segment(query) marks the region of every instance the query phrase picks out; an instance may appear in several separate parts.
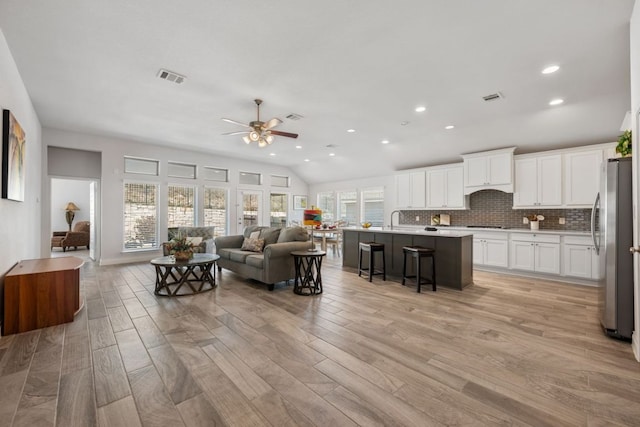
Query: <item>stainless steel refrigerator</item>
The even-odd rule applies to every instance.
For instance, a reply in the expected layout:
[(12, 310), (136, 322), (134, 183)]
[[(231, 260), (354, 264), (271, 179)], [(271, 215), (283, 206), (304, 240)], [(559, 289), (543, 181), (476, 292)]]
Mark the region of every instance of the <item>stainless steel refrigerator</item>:
[(601, 188), (595, 203), (591, 220), (592, 234), (599, 261), (600, 278), (598, 297), (600, 322), (606, 334), (620, 339), (631, 339), (634, 318), (633, 305), (633, 259), (630, 249), (633, 245), (632, 232), (633, 228), (632, 211), (632, 167), (631, 158), (616, 158), (604, 161), (601, 170)]

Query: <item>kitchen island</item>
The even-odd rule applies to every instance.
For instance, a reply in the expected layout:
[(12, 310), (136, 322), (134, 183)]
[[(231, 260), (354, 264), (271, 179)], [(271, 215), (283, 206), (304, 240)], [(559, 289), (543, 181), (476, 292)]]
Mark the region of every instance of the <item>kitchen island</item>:
[[(343, 231), (343, 266), (358, 269), (358, 248), (360, 242), (369, 242), (373, 241), (385, 244), (386, 272), (388, 276), (402, 277), (403, 269), (403, 246), (417, 245), (436, 249), (436, 281), (437, 285), (459, 290), (473, 283), (473, 234), (468, 232), (443, 230), (437, 231), (346, 228)], [(407, 267), (409, 274), (414, 274), (415, 267), (414, 262), (407, 261)], [(367, 263), (365, 256), (362, 261), (366, 267)]]

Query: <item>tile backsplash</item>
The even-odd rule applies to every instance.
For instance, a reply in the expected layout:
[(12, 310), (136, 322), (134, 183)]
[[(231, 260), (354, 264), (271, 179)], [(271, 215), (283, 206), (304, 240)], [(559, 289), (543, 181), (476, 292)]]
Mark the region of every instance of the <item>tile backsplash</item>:
[[(535, 214), (544, 216), (545, 220), (539, 223), (540, 230), (553, 230), (586, 231), (590, 230), (591, 209), (513, 209), (513, 194), (494, 190), (483, 190), (470, 194), (470, 209), (466, 210), (404, 210), (399, 213), (399, 225), (429, 225), (431, 216), (435, 214), (449, 214), (451, 218), (451, 226), (481, 225), (528, 229), (529, 225), (523, 224), (523, 217)], [(565, 225), (559, 224), (559, 217), (565, 218)], [(420, 217), (417, 222), (415, 216)]]

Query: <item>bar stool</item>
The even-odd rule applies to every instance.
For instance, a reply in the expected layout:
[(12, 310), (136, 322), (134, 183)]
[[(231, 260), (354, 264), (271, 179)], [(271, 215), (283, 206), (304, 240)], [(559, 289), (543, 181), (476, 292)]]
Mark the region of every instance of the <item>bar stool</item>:
[[(436, 292), (435, 271), (436, 270), (435, 263), (435, 250), (431, 248), (427, 248), (419, 246), (405, 246), (403, 249), (403, 274), (402, 285), (405, 286), (405, 280), (408, 279), (415, 278), (417, 285), (417, 292), (420, 293), (422, 281), (421, 272), (421, 258), (431, 258), (432, 272), (430, 281), (424, 283), (432, 283), (432, 291)], [(408, 276), (407, 273), (407, 265), (406, 267), (407, 256), (409, 256), (416, 260), (416, 275)]]
[[(382, 274), (385, 281), (386, 281), (386, 267), (384, 249), (384, 243), (368, 242), (359, 242), (358, 276), (360, 277), (362, 272), (368, 272), (368, 278), (369, 282), (372, 282), (372, 276)], [(375, 252), (382, 252), (382, 269), (375, 270)], [(369, 260), (368, 268), (362, 268), (362, 264), (363, 252), (368, 252), (368, 262)]]

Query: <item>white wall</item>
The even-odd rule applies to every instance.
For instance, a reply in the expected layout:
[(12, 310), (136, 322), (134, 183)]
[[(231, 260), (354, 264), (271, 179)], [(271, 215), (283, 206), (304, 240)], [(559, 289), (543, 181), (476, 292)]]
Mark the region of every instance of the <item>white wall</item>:
[(3, 34), (0, 29), (0, 108), (11, 110), (14, 116), (26, 133), (26, 157), (25, 164), (26, 176), (25, 199), (23, 203), (4, 199), (0, 199), (0, 239), (3, 243), (0, 247), (0, 279), (4, 277), (7, 271), (17, 262), (24, 259), (38, 258), (41, 250), (41, 214), (42, 210), (41, 197), (41, 126)]
[[(203, 186), (229, 188), (230, 233), (236, 232), (236, 194), (239, 187), (238, 181), (239, 171), (263, 173), (265, 184), (258, 186), (243, 186), (247, 189), (260, 189), (263, 193), (263, 210), (267, 214), (261, 223), (268, 224), (268, 196), (270, 192), (289, 193), (290, 208), (289, 213), (292, 219), (301, 217), (301, 211), (293, 211), (291, 203), (292, 195), (308, 195), (308, 185), (287, 168), (272, 165), (216, 156), (208, 153), (197, 152), (145, 144), (129, 140), (91, 135), (46, 128), (43, 128), (43, 145), (101, 152), (102, 160), (100, 225), (100, 265), (147, 260), (159, 255), (159, 251), (147, 252), (122, 252), (123, 186), (124, 180), (130, 180), (159, 183), (161, 190), (159, 204), (161, 208), (159, 220), (161, 237), (165, 235), (167, 215), (166, 202), (166, 187), (168, 183), (196, 185), (201, 196)], [(218, 183), (204, 180), (200, 178), (193, 180), (168, 178), (166, 172), (167, 161), (174, 161), (183, 163), (229, 169), (229, 183)], [(141, 175), (123, 174), (124, 156), (130, 156), (160, 160), (160, 177), (154, 177)], [(270, 175), (290, 176), (290, 188), (270, 187)], [(52, 196), (47, 186), (43, 196), (43, 203), (49, 206)], [(49, 214), (44, 220), (47, 230), (51, 229), (52, 220)], [(42, 242), (49, 242), (49, 231), (41, 233)]]
[(75, 216), (73, 222), (73, 226), (79, 221), (89, 221), (90, 205), (90, 181), (67, 179), (52, 179), (51, 184), (51, 201), (50, 205), (51, 225), (52, 231), (64, 231), (68, 230), (68, 226), (64, 209), (68, 202), (72, 202), (81, 209), (75, 212)]
[[(638, 210), (640, 203), (640, 146), (639, 142), (640, 134), (640, 125), (637, 119), (640, 112), (640, 7), (636, 1), (631, 19), (630, 30), (630, 42), (631, 92), (632, 129), (634, 134), (632, 151), (634, 159), (633, 164), (634, 202), (635, 209), (634, 214), (635, 225), (634, 230), (634, 247), (640, 246), (640, 216)], [(634, 301), (635, 323), (633, 338), (633, 347), (636, 359), (640, 362), (640, 271), (638, 258), (640, 255), (635, 255), (635, 296)]]

